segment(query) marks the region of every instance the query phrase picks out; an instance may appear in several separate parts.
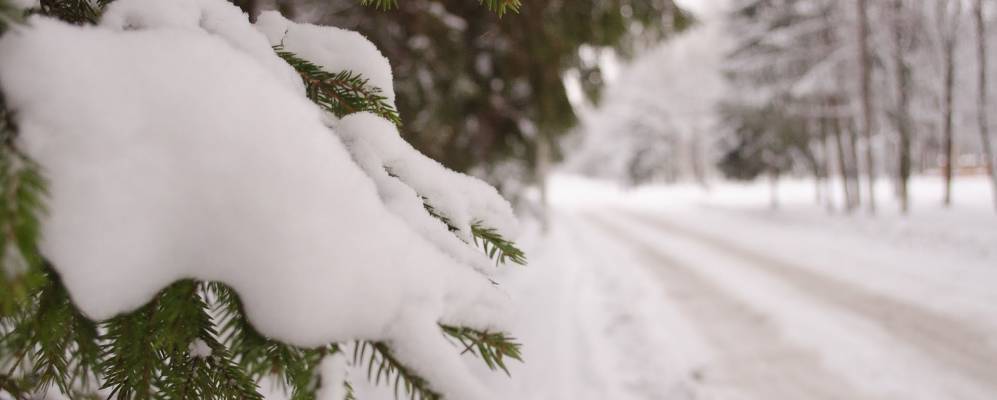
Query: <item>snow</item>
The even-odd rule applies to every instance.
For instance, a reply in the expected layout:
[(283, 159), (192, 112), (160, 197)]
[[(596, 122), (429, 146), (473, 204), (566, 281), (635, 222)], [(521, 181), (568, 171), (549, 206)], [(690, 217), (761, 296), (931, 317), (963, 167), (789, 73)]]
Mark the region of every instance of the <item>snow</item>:
[(200, 358), (206, 358), (212, 356), (212, 351), (210, 347), (203, 340), (199, 339), (195, 339), (189, 346), (189, 352), (193, 357)]
[[(101, 320), (136, 309), (177, 279), (192, 278), (226, 283), (239, 293), (250, 321), (265, 335), (302, 347), (359, 339), (388, 341), (400, 359), (431, 380), (434, 388), (451, 398), (486, 399), (492, 396), (464, 366), (458, 351), (440, 334), (438, 322), (493, 331), (504, 327), (509, 299), (471, 264), (469, 253), (454, 251), (459, 240), (438, 240), (445, 228), (438, 221), (406, 219), (402, 207), (384, 203), (420, 193), (465, 229), (473, 221), (482, 220), (505, 232), (512, 232), (511, 209), (494, 190), (483, 183), (448, 170), (418, 154), (403, 142), (389, 122), (367, 114), (348, 118), (333, 130), (323, 112), (303, 96), (299, 78), (273, 54), (264, 35), (253, 28), (235, 7), (221, 0), (121, 0), (113, 4), (99, 27), (77, 27), (38, 16), (0, 40), (0, 85), (20, 127), (18, 146), (42, 166), (50, 182), (49, 214), (43, 222), (41, 252), (52, 262), (77, 306), (90, 318)], [(285, 22), (287, 48), (332, 69), (351, 66), (377, 83), (390, 78), (390, 68), (383, 58), (374, 58), (356, 34)], [(379, 159), (413, 189), (386, 192), (383, 177), (357, 164), (339, 136), (364, 143), (366, 154)], [(460, 195), (443, 197), (451, 189)]]
[(223, 39), (232, 46), (254, 57), (259, 63), (268, 69), (287, 86), (304, 94), (303, 83), (297, 73), (274, 52), (266, 38), (256, 33), (254, 27), (247, 22), (247, 16), (238, 8), (228, 3), (209, 0), (178, 0), (170, 2), (159, 0), (123, 0), (110, 3), (102, 13), (100, 25), (118, 30), (173, 29), (192, 30), (209, 33), (214, 37)]

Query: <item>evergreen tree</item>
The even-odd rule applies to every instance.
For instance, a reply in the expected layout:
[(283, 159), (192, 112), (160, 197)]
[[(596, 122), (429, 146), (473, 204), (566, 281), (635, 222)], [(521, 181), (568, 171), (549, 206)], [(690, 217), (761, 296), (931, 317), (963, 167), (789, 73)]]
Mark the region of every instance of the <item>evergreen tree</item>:
[[(627, 0), (597, 1), (559, 0), (527, 2), (518, 7), (516, 2), (499, 0), (485, 3), (518, 11), (514, 18), (499, 18), (468, 0), (422, 1), (402, 1), (389, 13), (356, 6), (351, 0), (313, 0), (304, 2), (301, 9), (314, 9), (324, 22), (357, 30), (375, 42), (392, 62), (398, 81), (397, 87), (399, 111), (405, 121), (404, 135), (417, 149), (457, 171), (475, 171), (500, 181), (500, 170), (507, 162), (526, 163), (519, 178), (529, 181), (538, 156), (539, 143), (550, 143), (554, 158), (560, 156), (555, 141), (572, 128), (577, 120), (564, 85), (565, 73), (576, 73), (587, 97), (597, 102), (604, 82), (599, 56), (608, 50), (625, 57), (687, 27), (692, 21), (691, 16), (670, 0), (637, 1)], [(390, 8), (396, 5), (391, 1), (372, 1)]]
[[(16, 119), (0, 95), (0, 300), (0, 390), (20, 399), (41, 395), (52, 388), (72, 398), (95, 398), (99, 389), (117, 399), (262, 399), (256, 384), (266, 377), (277, 379), (294, 399), (313, 399), (322, 385), (345, 384), (348, 398), (353, 398), (351, 383), (321, 382), (317, 369), (323, 358), (352, 349), (353, 364), (366, 365), (371, 382), (394, 384), (396, 394), (425, 399), (441, 398), (432, 385), (394, 357), (390, 343), (379, 342), (333, 343), (313, 348), (300, 348), (262, 335), (248, 320), (238, 293), (222, 283), (183, 279), (164, 289), (140, 309), (107, 320), (91, 321), (73, 303), (59, 275), (39, 250), (40, 232), (46, 209), (46, 182), (41, 168), (18, 148)], [(351, 71), (329, 71), (278, 46), (274, 51), (300, 74), (311, 100), (336, 117), (367, 110), (399, 125), (401, 121), (393, 105), (364, 77)], [(520, 345), (506, 333), (475, 330), (467, 327), (440, 325), (440, 332), (452, 339), (457, 351), (467, 352), (481, 359), (489, 368), (506, 370), (507, 359), (520, 360)], [(40, 8), (27, 11), (54, 17), (77, 25), (96, 22), (107, 0), (42, 0)], [(527, 262), (522, 252), (495, 229), (476, 222), (470, 232), (473, 243), (498, 264)], [(0, 0), (0, 34), (22, 19), (24, 12)], [(518, 1), (485, 1), (486, 8), (500, 14), (518, 9)], [(424, 198), (427, 213), (459, 231), (444, 214), (432, 208), (432, 198)], [(367, 2), (385, 8), (394, 2)]]

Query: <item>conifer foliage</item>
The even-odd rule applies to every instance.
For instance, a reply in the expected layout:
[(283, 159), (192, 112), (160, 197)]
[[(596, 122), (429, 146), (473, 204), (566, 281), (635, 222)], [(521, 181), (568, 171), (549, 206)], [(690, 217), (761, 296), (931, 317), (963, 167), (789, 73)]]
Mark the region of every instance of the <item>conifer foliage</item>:
[[(318, 372), (323, 358), (352, 349), (352, 363), (365, 366), (371, 383), (392, 385), (397, 396), (434, 400), (442, 397), (430, 383), (394, 357), (389, 342), (332, 343), (314, 348), (299, 348), (262, 335), (248, 320), (237, 292), (222, 283), (187, 279), (173, 283), (136, 311), (95, 322), (78, 310), (55, 269), (39, 250), (41, 226), (46, 210), (46, 182), (41, 168), (17, 148), (17, 127), (0, 94), (0, 320), (0, 391), (21, 400), (55, 390), (71, 398), (162, 399), (262, 399), (257, 383), (270, 376), (294, 399), (314, 399), (323, 385), (343, 385), (348, 399), (355, 399), (351, 382), (322, 382)], [(300, 74), (310, 99), (336, 117), (363, 111), (372, 112), (398, 125), (402, 123), (393, 105), (361, 75), (350, 71), (327, 71), (277, 45), (273, 50)], [(521, 360), (520, 345), (506, 333), (481, 331), (465, 327), (440, 325), (441, 333), (452, 340), (454, 351), (468, 353), (481, 359), (490, 369), (507, 371), (507, 359)], [(75, 24), (95, 23), (105, 2), (85, 0), (42, 0), (38, 9), (22, 11), (0, 0), (0, 34), (21, 21), (25, 13), (45, 14)], [(524, 253), (495, 230), (477, 221), (470, 230), (475, 243), (497, 264), (526, 264)], [(520, 3), (514, 0), (489, 0), (482, 3), (498, 14), (518, 10)], [(424, 199), (429, 214), (449, 225), (448, 218), (428, 205), (431, 199)], [(362, 0), (375, 6), (389, 8), (395, 2)]]

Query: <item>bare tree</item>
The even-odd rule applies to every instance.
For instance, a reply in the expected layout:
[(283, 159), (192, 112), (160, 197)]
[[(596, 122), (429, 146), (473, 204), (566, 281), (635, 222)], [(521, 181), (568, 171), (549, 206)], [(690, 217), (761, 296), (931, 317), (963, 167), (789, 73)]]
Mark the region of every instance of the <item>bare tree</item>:
[(911, 29), (905, 16), (907, 11), (903, 0), (894, 0), (892, 4), (892, 14), (893, 53), (895, 73), (896, 106), (895, 115), (895, 122), (899, 140), (898, 169), (898, 188), (897, 193), (900, 204), (901, 212), (905, 214), (909, 212), (909, 180), (911, 173), (911, 154), (912, 128), (910, 110), (912, 81), (911, 70), (906, 54), (910, 44)]
[(955, 167), (954, 131), (953, 115), (954, 111), (953, 106), (955, 79), (955, 53), (959, 28), (959, 22), (962, 15), (962, 0), (935, 0), (936, 9), (935, 13), (938, 38), (941, 52), (943, 83), (942, 108), (941, 113), (942, 120), (944, 163), (943, 169), (944, 179), (944, 197), (943, 204), (948, 208), (952, 202), (952, 191), (953, 171)]
[(838, 107), (837, 101), (832, 95), (828, 105), (828, 116), (826, 120), (833, 137), (841, 180), (844, 200), (844, 209), (847, 213), (853, 211), (857, 205), (855, 199), (857, 195), (854, 191), (850, 172), (852, 167), (847, 156), (843, 133), (842, 130), (840, 117), (836, 115)]
[(860, 128), (866, 143), (865, 153), (868, 183), (868, 210), (872, 215), (876, 211), (875, 188), (875, 168), (872, 143), (873, 123), (872, 97), (871, 90), (872, 63), (869, 48), (869, 40), (868, 7), (867, 0), (857, 0), (858, 22), (857, 20), (860, 77), (861, 124)]
[(973, 10), (977, 40), (978, 82), (978, 120), (984, 154), (986, 159), (985, 163), (993, 188), (993, 198), (995, 209), (997, 209), (997, 171), (995, 171), (993, 150), (990, 142), (988, 120), (987, 115), (989, 107), (989, 97), (987, 87), (987, 57), (986, 26), (983, 17), (983, 0), (975, 0)]

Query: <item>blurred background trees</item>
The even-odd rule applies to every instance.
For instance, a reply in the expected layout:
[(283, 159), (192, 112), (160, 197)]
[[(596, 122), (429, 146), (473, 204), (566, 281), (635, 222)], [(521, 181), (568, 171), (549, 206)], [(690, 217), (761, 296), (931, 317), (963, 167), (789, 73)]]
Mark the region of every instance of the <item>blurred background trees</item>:
[[(735, 162), (751, 164), (765, 163), (766, 153), (749, 149), (758, 130), (769, 132), (771, 150), (788, 148), (787, 168), (812, 171), (817, 182), (834, 172), (844, 194), (841, 208), (852, 212), (864, 202), (870, 212), (875, 212), (875, 180), (881, 176), (891, 180), (900, 209), (905, 213), (909, 205), (908, 182), (913, 174), (937, 173), (945, 177), (940, 203), (948, 207), (952, 202), (951, 188), (953, 176), (964, 174), (994, 174), (986, 115), (989, 111), (988, 55), (992, 52), (985, 41), (991, 33), (987, 26), (995, 11), (990, 1), (934, 0), (738, 0), (733, 3), (728, 22), (735, 43), (724, 68), (734, 90), (723, 112), (776, 107), (800, 123), (787, 133), (784, 118), (762, 118), (762, 128), (757, 126), (758, 119), (725, 118), (725, 130), (732, 138), (720, 164)], [(744, 171), (721, 168), (728, 176), (743, 177)], [(749, 155), (760, 160), (743, 160)]]

